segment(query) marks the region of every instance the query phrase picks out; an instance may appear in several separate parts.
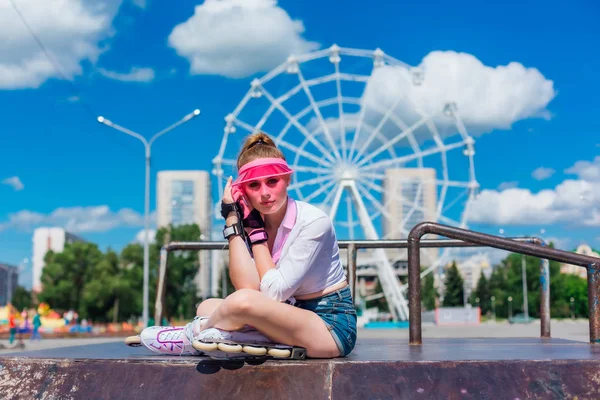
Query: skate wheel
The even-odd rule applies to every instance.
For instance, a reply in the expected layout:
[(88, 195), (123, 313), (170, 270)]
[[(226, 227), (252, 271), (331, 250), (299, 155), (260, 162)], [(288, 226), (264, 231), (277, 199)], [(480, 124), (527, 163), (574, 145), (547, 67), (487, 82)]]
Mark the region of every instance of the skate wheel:
[(217, 350), (217, 343), (203, 342), (196, 340), (192, 341), (192, 346), (197, 350), (204, 352), (214, 351)]
[(222, 351), (228, 353), (238, 353), (242, 352), (242, 346), (238, 344), (237, 344), (218, 343), (217, 348)]
[(129, 346), (133, 347), (137, 347), (142, 346), (141, 339), (142, 338), (138, 335), (133, 335), (135, 336), (130, 336), (126, 338), (125, 339), (125, 343)]
[(243, 352), (248, 354), (258, 356), (262, 356), (267, 354), (267, 349), (263, 347), (245, 346), (243, 346), (242, 350), (244, 351)]
[(291, 351), (286, 349), (282, 349), (272, 348), (267, 351), (269, 356), (280, 358), (289, 358), (291, 354)]

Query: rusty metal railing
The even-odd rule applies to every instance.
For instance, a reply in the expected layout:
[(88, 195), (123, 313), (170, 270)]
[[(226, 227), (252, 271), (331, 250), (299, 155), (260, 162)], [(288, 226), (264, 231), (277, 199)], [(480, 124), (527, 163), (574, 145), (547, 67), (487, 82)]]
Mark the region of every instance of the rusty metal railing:
[[(422, 222), (413, 227), (408, 236), (408, 257), (409, 344), (414, 345), (422, 345), (421, 303), (420, 248), (425, 247), (421, 238), (426, 234), (433, 234), (484, 246), (492, 247), (513, 252), (580, 266), (587, 267), (589, 320), (590, 343), (600, 343), (600, 306), (599, 302), (600, 258), (592, 257), (561, 250), (553, 249), (537, 244), (514, 240), (449, 226), (431, 222)], [(548, 337), (549, 335), (549, 278), (548, 265), (542, 266), (541, 289), (543, 294), (540, 306), (540, 314), (548, 318)], [(544, 330), (542, 326), (542, 336), (544, 336)]]
[[(183, 250), (188, 251), (211, 250), (228, 250), (228, 244), (223, 242), (207, 242), (171, 242), (163, 246), (160, 253), (160, 262), (157, 286), (157, 293), (155, 305), (155, 321), (162, 321), (166, 290), (166, 278), (168, 255), (171, 251)], [(347, 250), (347, 278), (351, 289), (353, 300), (355, 296), (357, 274), (357, 253), (359, 249), (376, 248), (385, 248), (402, 249), (409, 248), (409, 240), (403, 239), (396, 239), (392, 240), (373, 240), (339, 241), (339, 247)], [(542, 260), (540, 277), (541, 299), (540, 307), (541, 337), (550, 337), (549, 276), (548, 260)], [(483, 245), (462, 240), (450, 239), (425, 239), (419, 241), (419, 247), (426, 248), (479, 247)], [(533, 237), (510, 238), (511, 241), (544, 244), (541, 239)], [(420, 300), (420, 287), (418, 295)]]

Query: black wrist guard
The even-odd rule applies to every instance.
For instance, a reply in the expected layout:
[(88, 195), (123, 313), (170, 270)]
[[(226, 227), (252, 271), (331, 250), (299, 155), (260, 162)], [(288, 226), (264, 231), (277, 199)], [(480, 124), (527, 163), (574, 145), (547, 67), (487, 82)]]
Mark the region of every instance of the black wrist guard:
[(231, 212), (235, 212), (238, 216), (238, 218), (240, 217), (238, 204), (235, 202), (231, 203), (227, 203), (221, 202), (221, 214), (224, 219), (226, 219)]

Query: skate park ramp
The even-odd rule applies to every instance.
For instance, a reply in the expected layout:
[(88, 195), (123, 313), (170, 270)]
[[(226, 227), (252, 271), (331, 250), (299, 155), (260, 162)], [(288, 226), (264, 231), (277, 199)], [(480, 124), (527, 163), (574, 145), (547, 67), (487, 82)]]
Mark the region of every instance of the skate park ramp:
[(118, 342), (6, 354), (0, 357), (0, 399), (244, 399), (453, 399), (600, 398), (600, 346), (568, 340), (531, 338), (473, 339), (425, 339), (424, 345), (410, 346), (405, 339), (360, 339), (349, 357), (329, 360), (309, 359), (300, 361), (266, 360), (243, 361), (239, 360), (220, 361), (202, 357), (158, 356), (144, 348), (132, 348)]

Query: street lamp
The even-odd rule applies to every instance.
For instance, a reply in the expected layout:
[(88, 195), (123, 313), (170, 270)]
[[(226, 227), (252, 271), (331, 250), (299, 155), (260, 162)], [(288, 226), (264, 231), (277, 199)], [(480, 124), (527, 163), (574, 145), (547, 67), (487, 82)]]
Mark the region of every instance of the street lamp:
[(526, 321), (530, 320), (529, 319), (528, 306), (527, 282), (526, 269), (526, 263), (525, 256), (521, 253), (522, 275), (523, 295), (524, 297), (523, 301), (524, 315)]
[(509, 322), (512, 317), (512, 300), (513, 300), (512, 296), (509, 296), (508, 299), (508, 310)]
[(197, 109), (186, 115), (180, 120), (153, 135), (149, 141), (141, 135), (118, 125), (100, 115), (97, 119), (98, 122), (122, 132), (139, 140), (144, 144), (145, 150), (145, 194), (144, 217), (145, 221), (144, 244), (143, 286), (143, 312), (142, 317), (144, 326), (147, 326), (149, 313), (148, 307), (149, 301), (149, 293), (148, 289), (149, 283), (149, 239), (148, 235), (149, 227), (150, 170), (151, 146), (157, 138), (199, 115), (201, 110)]
[(495, 304), (495, 296), (491, 296), (492, 313), (493, 314), (494, 322), (496, 321), (496, 317)]

